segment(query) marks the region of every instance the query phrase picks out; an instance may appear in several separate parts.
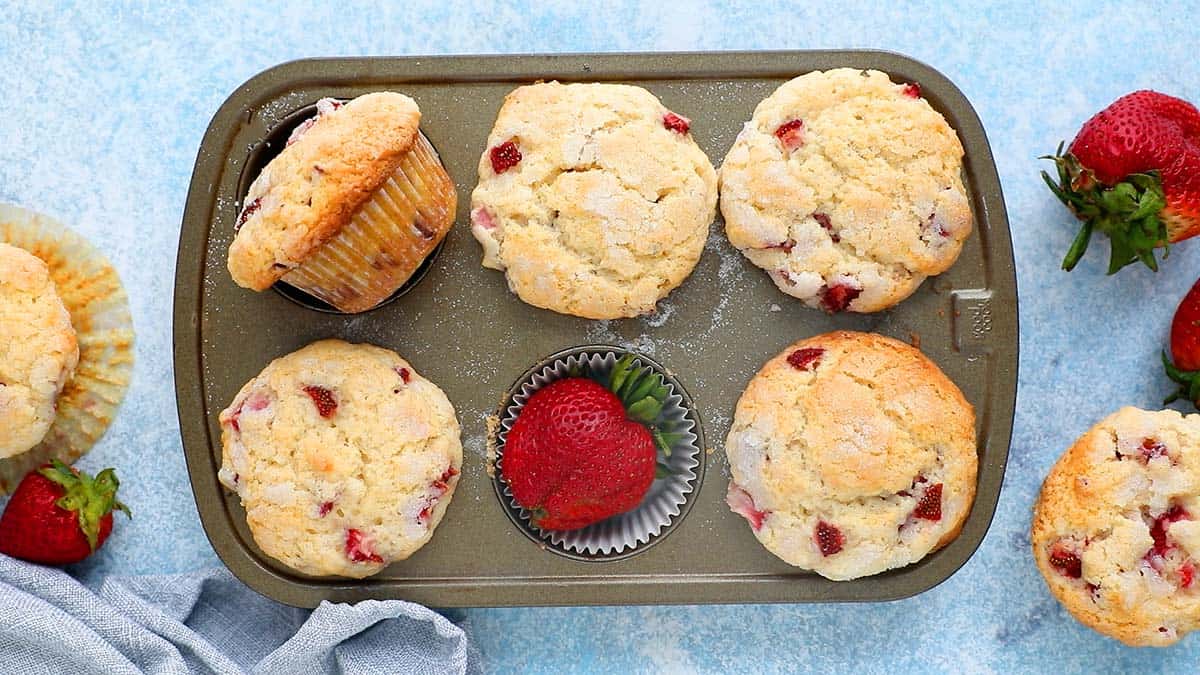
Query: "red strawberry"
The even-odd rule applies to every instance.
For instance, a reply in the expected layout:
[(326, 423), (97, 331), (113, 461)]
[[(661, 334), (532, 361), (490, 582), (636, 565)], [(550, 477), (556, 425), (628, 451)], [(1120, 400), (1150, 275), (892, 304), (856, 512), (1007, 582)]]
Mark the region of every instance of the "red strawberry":
[(862, 289), (840, 281), (836, 281), (831, 284), (822, 287), (819, 293), (821, 306), (827, 313), (837, 313), (846, 310), (852, 301), (861, 294)]
[(348, 529), (346, 533), (345, 548), (345, 554), (352, 562), (361, 563), (367, 562), (374, 563), (384, 563), (383, 559), (375, 550), (374, 545), (375, 541), (373, 536), (356, 529)]
[(942, 516), (942, 499), (943, 483), (937, 483), (926, 488), (913, 511), (912, 516), (915, 518), (936, 521), (940, 521)]
[(500, 174), (517, 165), (522, 159), (522, 155), (516, 143), (512, 140), (508, 140), (495, 147), (491, 148), (489, 155), (491, 164), (494, 172)]
[(1200, 280), (1198, 280), (1180, 302), (1175, 312), (1170, 331), (1170, 341), (1171, 361), (1164, 352), (1161, 358), (1168, 377), (1181, 386), (1165, 400), (1165, 404), (1184, 397), (1200, 408)]
[(0, 552), (27, 561), (49, 565), (63, 565), (79, 562), (103, 545), (111, 532), (113, 524), (112, 511), (118, 509), (130, 516), (130, 510), (116, 498), (119, 482), (112, 468), (104, 469), (94, 478), (83, 472), (77, 472), (55, 459), (53, 465), (44, 466), (26, 475), (13, 494), (0, 520)]
[(769, 512), (757, 508), (752, 496), (739, 486), (731, 481), (727, 490), (726, 502), (733, 512), (743, 516), (751, 526), (754, 531), (759, 531)]
[(304, 392), (312, 399), (321, 418), (330, 418), (336, 413), (338, 406), (337, 402), (331, 391), (323, 387), (313, 385), (304, 387)]
[(844, 534), (835, 526), (821, 520), (818, 523), (814, 531), (814, 539), (823, 557), (825, 557), (836, 554), (843, 549), (845, 542)]
[(1200, 234), (1200, 110), (1186, 101), (1145, 89), (1122, 97), (1086, 122), (1064, 155), (1061, 146), (1051, 159), (1057, 164), (1057, 184), (1045, 171), (1041, 174), (1052, 191), (1084, 223), (1063, 261), (1063, 270), (1072, 270), (1086, 250), (1092, 231), (1097, 229), (1111, 237), (1110, 274), (1137, 260), (1157, 271), (1154, 249)]
[(819, 347), (813, 348), (802, 348), (792, 352), (787, 358), (787, 361), (792, 367), (802, 371), (809, 371), (814, 370), (819, 364), (826, 349)]
[(538, 390), (525, 404), (506, 437), (501, 472), (517, 503), (532, 513), (532, 524), (547, 530), (575, 530), (638, 507), (655, 478), (657, 465), (656, 443), (661, 436), (651, 427), (660, 413), (667, 390), (660, 377), (647, 368), (634, 366), (631, 354), (621, 359), (608, 377), (608, 387), (587, 377), (572, 377), (556, 381)]
[(1082, 575), (1082, 564), (1080, 556), (1075, 552), (1067, 547), (1061, 542), (1056, 542), (1051, 548), (1049, 556), (1049, 563), (1063, 575), (1069, 578), (1079, 579)]
[(793, 151), (804, 145), (804, 122), (800, 119), (793, 119), (782, 124), (775, 130), (774, 134), (779, 140), (783, 147), (788, 151)]
[(690, 129), (690, 120), (675, 113), (671, 112), (667, 112), (663, 118), (663, 124), (665, 128), (680, 134), (687, 134)]

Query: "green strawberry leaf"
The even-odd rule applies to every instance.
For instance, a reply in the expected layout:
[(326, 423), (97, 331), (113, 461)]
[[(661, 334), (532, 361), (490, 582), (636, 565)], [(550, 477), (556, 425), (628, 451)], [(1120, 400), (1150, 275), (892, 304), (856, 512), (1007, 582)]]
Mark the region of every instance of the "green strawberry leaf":
[(656, 400), (651, 397), (645, 397), (630, 405), (627, 409), (627, 414), (630, 419), (645, 424), (652, 424), (658, 417), (662, 410), (662, 402)]

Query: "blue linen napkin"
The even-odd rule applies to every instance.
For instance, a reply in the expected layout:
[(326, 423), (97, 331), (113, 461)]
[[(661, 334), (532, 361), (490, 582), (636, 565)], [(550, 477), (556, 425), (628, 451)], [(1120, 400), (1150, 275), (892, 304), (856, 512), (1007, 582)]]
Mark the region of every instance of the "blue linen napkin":
[(354, 605), (323, 603), (312, 611), (283, 606), (255, 593), (222, 568), (181, 575), (109, 577), (89, 588), (61, 570), (32, 565), (0, 554), (0, 652), (4, 673), (340, 673), (478, 673), (479, 659), (462, 628), (429, 608), (403, 601), (365, 601)]

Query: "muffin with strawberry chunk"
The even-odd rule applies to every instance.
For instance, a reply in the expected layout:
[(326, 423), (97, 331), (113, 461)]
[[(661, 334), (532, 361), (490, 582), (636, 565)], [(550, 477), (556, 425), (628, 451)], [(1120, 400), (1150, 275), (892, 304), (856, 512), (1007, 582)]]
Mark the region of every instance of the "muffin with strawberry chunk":
[(717, 196), (716, 174), (709, 160), (690, 135), (690, 121), (666, 108), (652, 93), (635, 86), (611, 84), (563, 84), (552, 82), (519, 87), (506, 97), (479, 164), (479, 183), (472, 195), (471, 230), (483, 249), (483, 266), (506, 272), (509, 288), (530, 305), (590, 319), (615, 319), (653, 312), (657, 303), (690, 275), (701, 255), (715, 211)]
[(332, 575), (360, 578), (379, 572), (391, 562), (406, 559), (430, 540), (452, 497), (462, 465), (460, 429), (453, 407), (442, 391), (391, 350), (324, 339), (274, 361), (244, 386), (221, 416), (223, 452), (220, 481), (240, 497), (252, 535), (263, 552), (294, 570), (313, 576)]
[(1196, 579), (1200, 556), (1200, 415), (1184, 415), (1172, 410), (1152, 412), (1126, 407), (1102, 420), (1086, 432), (1057, 461), (1043, 484), (1032, 522), (1033, 556), (1052, 593), (1077, 620), (1099, 632), (1133, 646), (1166, 646), (1200, 627), (1200, 582)]
[(376, 92), (345, 102), (327, 98), (317, 103), (317, 114), (297, 127), (278, 156), (272, 159), (250, 186), (235, 224), (236, 234), (228, 252), (228, 268), (236, 284), (260, 292), (281, 280), (344, 312), (361, 312), (379, 305), (407, 281), (444, 238), (454, 221), (457, 198), (454, 185), (429, 141), (419, 130), (420, 113), (413, 99), (395, 92)]
[(925, 279), (951, 268), (972, 228), (972, 217), (961, 179), (963, 148), (956, 134), (943, 117), (922, 98), (918, 85), (893, 83), (884, 72), (838, 69), (809, 73), (785, 83), (759, 105), (723, 161), (720, 177), (721, 208), (729, 241), (757, 266), (765, 270), (781, 291), (828, 312), (875, 312), (891, 307), (911, 295)]
[(745, 518), (761, 544), (784, 561), (834, 580), (849, 580), (912, 564), (956, 538), (970, 510), (976, 490), (977, 460), (973, 409), (956, 386), (930, 360), (909, 344), (875, 334), (842, 331), (815, 336), (795, 343), (765, 364), (740, 397), (725, 447), (733, 475), (726, 498), (732, 510)]

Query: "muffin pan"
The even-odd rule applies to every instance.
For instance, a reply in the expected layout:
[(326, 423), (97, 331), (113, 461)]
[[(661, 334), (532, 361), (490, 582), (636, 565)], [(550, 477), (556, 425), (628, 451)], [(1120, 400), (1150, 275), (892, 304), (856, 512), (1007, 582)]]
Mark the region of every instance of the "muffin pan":
[[(287, 63), (264, 72), (238, 88), (213, 117), (198, 154), (181, 230), (174, 305), (174, 355), (179, 418), (190, 476), (203, 525), (218, 555), (240, 580), (269, 597), (301, 607), (332, 601), (397, 598), (441, 607), (669, 603), (878, 601), (910, 596), (937, 585), (961, 566), (982, 541), (997, 504), (1011, 433), (1017, 374), (1017, 299), (1010, 237), (996, 168), (981, 122), (961, 92), (937, 71), (901, 55), (872, 51), (803, 51), (794, 52), (322, 59)], [(667, 107), (692, 119), (691, 134), (717, 165), (760, 100), (794, 75), (837, 67), (881, 69), (897, 81), (919, 81), (924, 96), (956, 128), (965, 147), (964, 174), (976, 225), (957, 264), (893, 310), (873, 315), (824, 315), (777, 291), (770, 279), (727, 243), (718, 218), (696, 272), (649, 317), (605, 322), (563, 316), (526, 305), (509, 292), (502, 274), (479, 266), (481, 251), (469, 232), (469, 200), (488, 133), (505, 94), (520, 84), (541, 80), (629, 82), (650, 89)], [(838, 328), (874, 331), (914, 342), (953, 379), (976, 408), (980, 468), (977, 501), (958, 539), (913, 566), (849, 582), (833, 582), (788, 566), (760, 546), (745, 523), (723, 503), (729, 475), (722, 447), (738, 396), (762, 363), (799, 338)], [(449, 395), (463, 426), (464, 467), (453, 501), (431, 542), (410, 558), (362, 581), (298, 576), (264, 556), (252, 542), (239, 501), (216, 481), (220, 457), (219, 413), (242, 386), (271, 360), (326, 336), (371, 343), (396, 350)], [(235, 286), (225, 265), (242, 194), (280, 130), (323, 96), (348, 98), (380, 89), (412, 95), (422, 109), (422, 125), (458, 187), (458, 220), (423, 276), (408, 285), (405, 294), (370, 312), (353, 316), (311, 310), (276, 292), (253, 293)], [(545, 356), (583, 345), (617, 345), (645, 354), (664, 367), (691, 395), (706, 445), (694, 492), (666, 535), (619, 560), (587, 560), (557, 555), (523, 533), (496, 492), (488, 457), (489, 430), (512, 385)]]

